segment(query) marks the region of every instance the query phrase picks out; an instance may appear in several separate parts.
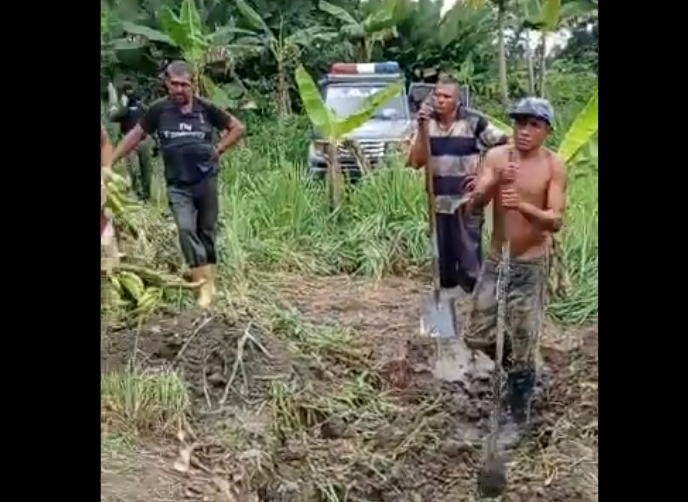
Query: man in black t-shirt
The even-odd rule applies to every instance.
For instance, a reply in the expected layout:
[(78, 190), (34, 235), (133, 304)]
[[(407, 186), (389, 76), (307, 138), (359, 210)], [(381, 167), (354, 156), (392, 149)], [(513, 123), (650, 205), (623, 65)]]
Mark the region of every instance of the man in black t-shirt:
[[(151, 190), (152, 162), (152, 147), (150, 139), (144, 139), (128, 157), (127, 165), (133, 188), (140, 200), (145, 201), (150, 200)], [(123, 85), (121, 98), (119, 104), (111, 109), (110, 120), (120, 125), (120, 133), (124, 136), (134, 128), (144, 114), (144, 108), (131, 83), (127, 82)]]
[[(113, 164), (133, 150), (147, 135), (157, 133), (164, 165), (169, 203), (178, 228), (181, 247), (185, 258), (191, 269), (192, 281), (202, 283), (199, 290), (198, 305), (207, 308), (215, 294), (214, 269), (217, 262), (216, 243), (216, 231), (218, 215), (218, 181), (219, 157), (228, 149), (237, 143), (244, 131), (244, 126), (236, 118), (209, 102), (194, 96), (193, 77), (190, 67), (183, 61), (174, 61), (165, 68), (165, 82), (169, 96), (152, 104), (139, 121), (115, 149), (113, 156)], [(213, 133), (220, 130), (221, 138), (217, 144), (213, 144)]]

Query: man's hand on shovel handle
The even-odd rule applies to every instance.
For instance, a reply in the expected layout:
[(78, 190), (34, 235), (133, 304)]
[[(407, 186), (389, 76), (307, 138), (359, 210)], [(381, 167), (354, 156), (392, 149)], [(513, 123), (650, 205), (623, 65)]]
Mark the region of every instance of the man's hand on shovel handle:
[(520, 198), (518, 192), (515, 187), (515, 183), (518, 173), (518, 164), (514, 159), (512, 154), (510, 154), (508, 164), (497, 167), (497, 172), (502, 186), (501, 191), (502, 204), (504, 208), (513, 210), (518, 209), (520, 202)]
[(501, 182), (512, 183), (516, 180), (518, 172), (518, 164), (514, 162), (510, 162), (505, 165), (494, 167)]
[(502, 204), (505, 209), (509, 209), (514, 210), (518, 209), (520, 202), (520, 197), (517, 191), (513, 186), (509, 186), (502, 189), (501, 197), (502, 199)]

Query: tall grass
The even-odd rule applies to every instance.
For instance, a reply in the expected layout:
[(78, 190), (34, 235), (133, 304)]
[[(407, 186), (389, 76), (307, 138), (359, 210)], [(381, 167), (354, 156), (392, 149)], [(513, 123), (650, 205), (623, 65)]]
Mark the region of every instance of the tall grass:
[(584, 165), (577, 168), (575, 166), (569, 174), (569, 185), (567, 195), (567, 212), (566, 225), (563, 230), (561, 251), (564, 265), (571, 278), (573, 288), (570, 296), (566, 298), (557, 298), (550, 306), (550, 311), (554, 316), (567, 323), (580, 323), (597, 318), (598, 310), (598, 179), (597, 170)]
[[(326, 192), (321, 184), (310, 180), (304, 163), (308, 136), (301, 118), (278, 124), (251, 124), (251, 136), (227, 156), (221, 172), (221, 189), (220, 276), (230, 280), (251, 275), (253, 271), (286, 271), (302, 274), (332, 275), (341, 273), (379, 278), (388, 274), (402, 274), (428, 265), (430, 254), (423, 182), (420, 173), (404, 167), (400, 161), (391, 161), (387, 169), (372, 173), (349, 192), (341, 213), (331, 214)], [(570, 185), (568, 223), (563, 233), (563, 257), (574, 284), (570, 297), (557, 299), (550, 307), (552, 313), (564, 322), (579, 323), (597, 315), (597, 171), (591, 170), (573, 174)], [(158, 222), (164, 206), (147, 210), (155, 212)], [(167, 242), (174, 234), (166, 232)]]

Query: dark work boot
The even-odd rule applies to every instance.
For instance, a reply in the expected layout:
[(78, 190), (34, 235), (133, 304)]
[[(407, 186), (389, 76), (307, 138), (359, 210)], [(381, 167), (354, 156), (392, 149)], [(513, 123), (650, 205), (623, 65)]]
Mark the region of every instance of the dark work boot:
[(521, 427), (525, 427), (528, 423), (530, 411), (530, 404), (535, 387), (536, 373), (534, 369), (527, 369), (525, 370), (512, 371), (508, 373), (507, 382), (507, 400), (510, 413), (515, 422)]
[(500, 449), (505, 450), (515, 447), (521, 440), (527, 428), (529, 417), (529, 408), (531, 399), (534, 391), (535, 377), (535, 370), (522, 370), (520, 371), (509, 371), (507, 378), (507, 391), (506, 400), (508, 409), (504, 410), (500, 417), (500, 431), (497, 442)]

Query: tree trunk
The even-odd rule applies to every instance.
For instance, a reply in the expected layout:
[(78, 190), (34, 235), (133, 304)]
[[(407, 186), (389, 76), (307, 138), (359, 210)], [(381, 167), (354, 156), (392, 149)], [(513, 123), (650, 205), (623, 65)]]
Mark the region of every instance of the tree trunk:
[(526, 54), (528, 69), (529, 95), (533, 97), (536, 93), (536, 87), (535, 58), (534, 51), (532, 45), (533, 38), (533, 34), (532, 30), (527, 29), (526, 32)]
[(541, 41), (539, 55), (539, 72), (538, 95), (543, 98), (545, 95), (546, 74), (547, 70), (546, 64), (547, 48), (547, 37), (548, 33), (544, 30), (541, 34)]
[(506, 11), (504, 7), (500, 5), (498, 13), (498, 56), (499, 74), (501, 98), (502, 106), (505, 112), (508, 112), (510, 105), (508, 83), (507, 66), (506, 47), (504, 30), (505, 30)]
[(364, 39), (357, 43), (355, 48), (356, 53), (355, 58), (357, 63), (365, 63), (370, 61), (369, 57), (370, 51), (369, 44), (368, 40), (364, 38)]
[(340, 208), (342, 193), (342, 176), (341, 167), (338, 161), (338, 149), (339, 141), (335, 140), (331, 138), (328, 142), (327, 153), (327, 181), (330, 197), (330, 207), (333, 212)]
[(277, 62), (277, 91), (278, 97), (277, 104), (278, 114), (281, 118), (285, 118), (291, 115), (291, 102), (289, 94), (289, 83), (287, 78), (285, 66), (283, 61), (280, 58)]

